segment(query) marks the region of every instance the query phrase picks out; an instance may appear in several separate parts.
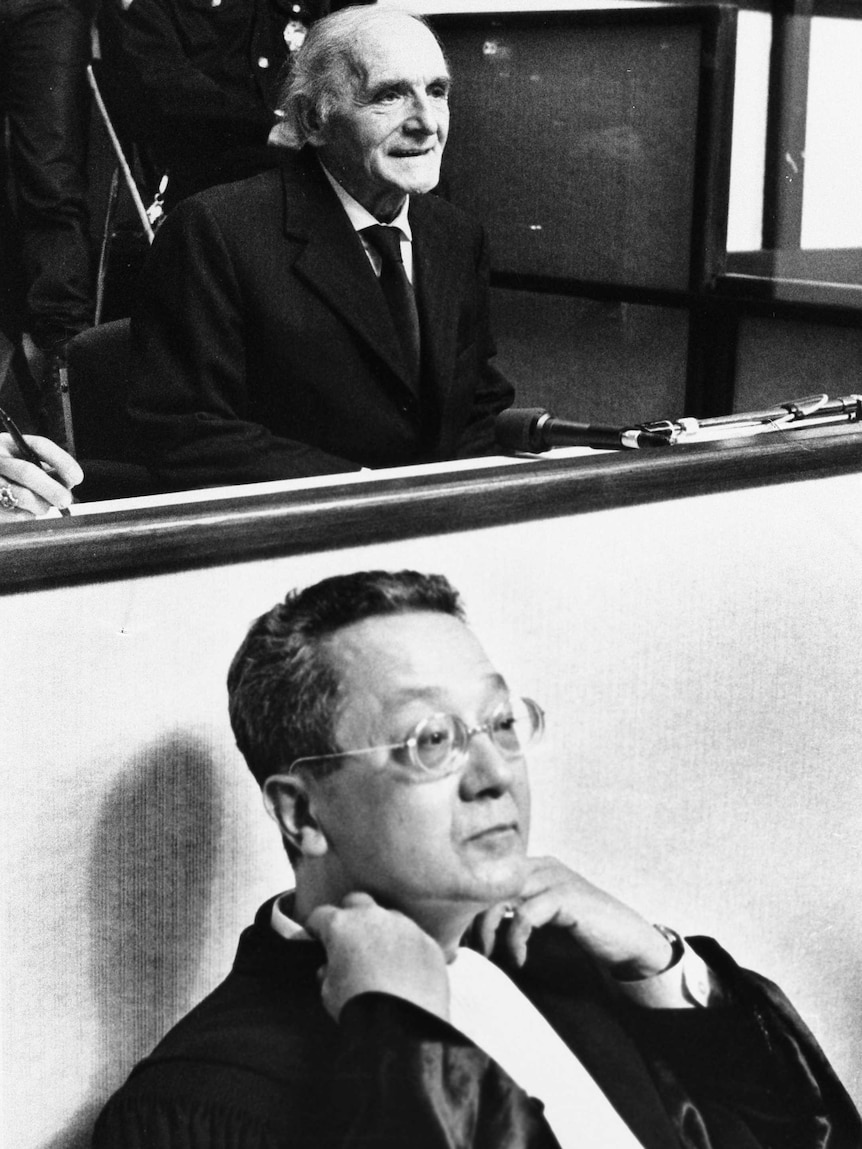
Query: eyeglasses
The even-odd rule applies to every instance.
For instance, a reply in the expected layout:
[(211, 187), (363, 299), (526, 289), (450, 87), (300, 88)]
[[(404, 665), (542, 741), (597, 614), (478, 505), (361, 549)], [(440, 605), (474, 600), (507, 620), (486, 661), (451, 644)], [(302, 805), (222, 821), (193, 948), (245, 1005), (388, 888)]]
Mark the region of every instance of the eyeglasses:
[(522, 756), (526, 747), (539, 741), (544, 731), (545, 717), (542, 708), (532, 699), (520, 698), (501, 702), (485, 722), (471, 727), (454, 714), (434, 714), (418, 722), (408, 737), (402, 742), (301, 758), (294, 761), (288, 769), (288, 775), (304, 764), (366, 754), (384, 750), (400, 753), (407, 762), (425, 775), (442, 778), (458, 770), (468, 750), (470, 741), (479, 734), (487, 734), (503, 758), (514, 759)]

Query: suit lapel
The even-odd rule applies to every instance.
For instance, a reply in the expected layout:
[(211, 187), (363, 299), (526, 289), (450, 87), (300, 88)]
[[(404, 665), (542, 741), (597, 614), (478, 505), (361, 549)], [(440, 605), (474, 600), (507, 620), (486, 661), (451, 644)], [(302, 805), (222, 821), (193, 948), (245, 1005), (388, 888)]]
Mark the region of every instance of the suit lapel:
[(386, 303), (361, 242), (314, 157), (304, 152), (297, 157), (297, 164), (283, 169), (284, 197), (284, 229), (287, 237), (300, 241), (301, 247), (293, 263), (294, 270), (386, 364), (405, 389), (409, 388), (401, 347)]

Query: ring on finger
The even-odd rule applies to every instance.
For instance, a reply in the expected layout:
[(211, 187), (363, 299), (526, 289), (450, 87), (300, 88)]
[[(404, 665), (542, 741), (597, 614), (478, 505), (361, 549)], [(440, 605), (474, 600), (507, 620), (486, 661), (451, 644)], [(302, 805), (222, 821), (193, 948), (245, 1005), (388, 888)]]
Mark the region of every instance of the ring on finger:
[(9, 484), (5, 484), (0, 487), (0, 509), (9, 511), (17, 509), (20, 503), (19, 499)]

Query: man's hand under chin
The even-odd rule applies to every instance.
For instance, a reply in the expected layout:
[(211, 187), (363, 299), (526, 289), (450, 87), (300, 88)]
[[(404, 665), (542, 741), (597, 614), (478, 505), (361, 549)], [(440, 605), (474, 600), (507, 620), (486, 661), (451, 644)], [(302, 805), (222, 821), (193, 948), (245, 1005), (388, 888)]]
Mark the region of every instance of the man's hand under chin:
[(528, 939), (533, 930), (550, 924), (568, 930), (577, 942), (615, 977), (621, 980), (639, 980), (661, 973), (673, 963), (673, 948), (670, 942), (639, 914), (589, 882), (552, 857), (529, 858), (527, 876), (520, 898), (515, 902), (501, 904), (482, 914), (477, 923), (483, 949), (487, 955), (491, 952), (498, 927), (505, 916), (513, 917), (506, 942), (516, 963), (522, 966), (526, 960)]
[(405, 915), (382, 907), (367, 893), (351, 893), (344, 898), (340, 907), (326, 905), (317, 907), (304, 922), (306, 930), (323, 943), (328, 963), (321, 969), (321, 989), (324, 1006), (333, 1018), (338, 1019), (343, 1008), (351, 998), (367, 992), (380, 992), (403, 998), (445, 1020), (449, 1018), (449, 987), (444, 953), (436, 941)]

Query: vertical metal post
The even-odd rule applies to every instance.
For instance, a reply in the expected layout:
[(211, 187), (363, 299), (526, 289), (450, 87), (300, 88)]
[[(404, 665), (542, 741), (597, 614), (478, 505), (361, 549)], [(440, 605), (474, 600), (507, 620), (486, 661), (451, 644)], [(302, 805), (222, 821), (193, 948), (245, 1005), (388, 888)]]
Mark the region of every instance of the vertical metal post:
[(774, 0), (773, 4), (766, 140), (762, 241), (765, 250), (800, 248), (803, 195), (812, 0)]

